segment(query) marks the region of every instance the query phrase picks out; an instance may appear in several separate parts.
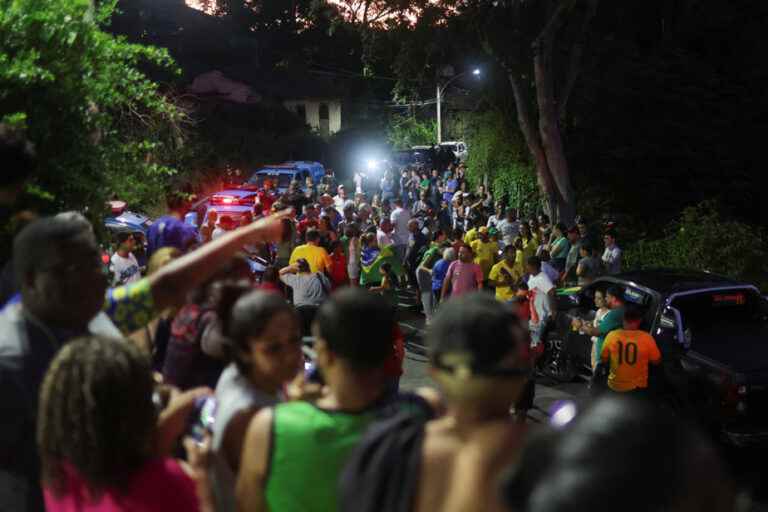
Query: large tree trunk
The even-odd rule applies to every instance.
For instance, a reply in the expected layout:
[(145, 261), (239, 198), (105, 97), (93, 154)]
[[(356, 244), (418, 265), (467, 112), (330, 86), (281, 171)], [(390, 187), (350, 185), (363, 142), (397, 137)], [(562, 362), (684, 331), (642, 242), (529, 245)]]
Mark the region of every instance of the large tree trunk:
[(546, 33), (534, 45), (534, 71), (539, 119), (538, 127), (542, 145), (551, 179), (555, 186), (553, 218), (570, 226), (575, 216), (575, 198), (570, 178), (570, 171), (564, 151), (560, 128), (560, 115), (555, 95), (552, 61), (552, 54), (554, 33)]
[[(530, 68), (530, 64), (523, 66), (525, 51), (512, 54), (511, 64), (503, 62), (514, 94), (519, 125), (535, 164), (540, 191), (547, 205), (545, 209), (552, 219), (569, 224), (573, 222), (575, 215), (575, 196), (570, 177), (570, 170), (565, 154), (560, 124), (565, 115), (567, 104), (580, 70), (580, 63), (583, 51), (583, 38), (597, 8), (599, 0), (560, 0), (552, 4), (553, 8), (540, 32), (531, 45), (533, 61), (534, 91), (526, 85), (525, 74)], [(571, 49), (563, 82), (557, 91), (555, 87), (554, 51), (557, 34), (562, 30), (568, 19), (579, 24), (574, 39), (563, 46)], [(516, 4), (519, 9), (523, 4)]]
[(518, 122), (535, 165), (538, 186), (546, 204), (545, 209), (547, 214), (552, 216), (556, 209), (556, 188), (551, 175), (546, 155), (539, 134), (534, 125), (530, 107), (530, 94), (526, 89), (522, 79), (515, 71), (508, 69), (508, 76), (515, 98)]

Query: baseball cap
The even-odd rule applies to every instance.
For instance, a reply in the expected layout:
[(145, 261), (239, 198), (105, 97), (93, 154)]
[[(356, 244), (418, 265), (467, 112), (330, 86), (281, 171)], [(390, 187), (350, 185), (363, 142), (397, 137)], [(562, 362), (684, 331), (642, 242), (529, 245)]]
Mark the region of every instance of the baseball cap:
[(484, 233), (488, 233), (488, 228), (485, 226), (481, 226), (478, 230), (478, 232), (482, 234)]
[(530, 370), (519, 364), (516, 356), (511, 363), (509, 357), (519, 353), (527, 341), (527, 332), (509, 306), (496, 300), (493, 296), (481, 293), (473, 293), (447, 301), (438, 311), (427, 333), (427, 342), (432, 366), (439, 370), (449, 373), (460, 379), (468, 379), (474, 376), (497, 377), (511, 377), (528, 375)]
[(492, 236), (498, 235), (498, 230), (494, 227), (492, 227), (486, 230), (490, 236)]

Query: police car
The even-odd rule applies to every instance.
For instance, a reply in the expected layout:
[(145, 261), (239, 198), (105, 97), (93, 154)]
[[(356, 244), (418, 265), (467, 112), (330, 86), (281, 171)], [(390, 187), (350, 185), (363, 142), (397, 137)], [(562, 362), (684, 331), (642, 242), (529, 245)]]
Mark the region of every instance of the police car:
[(266, 166), (254, 173), (244, 186), (249, 187), (263, 188), (263, 184), (267, 179), (272, 181), (273, 187), (280, 195), (287, 191), (290, 184), (294, 180), (298, 182), (301, 189), (305, 188), (306, 178), (311, 177), (314, 184), (319, 184), (325, 173), (325, 169), (323, 165), (317, 162), (305, 161), (290, 161), (278, 165)]

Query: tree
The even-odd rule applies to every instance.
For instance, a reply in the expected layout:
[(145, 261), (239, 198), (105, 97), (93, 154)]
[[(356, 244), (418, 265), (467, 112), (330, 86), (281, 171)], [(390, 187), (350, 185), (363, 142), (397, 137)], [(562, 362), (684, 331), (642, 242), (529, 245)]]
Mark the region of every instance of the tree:
[(436, 139), (436, 121), (432, 120), (428, 121), (419, 121), (414, 117), (406, 115), (394, 115), (390, 120), (388, 132), (388, 141), (395, 149), (409, 149), (413, 146), (420, 145), (432, 145)]
[(535, 166), (539, 187), (552, 216), (560, 221), (571, 222), (575, 214), (575, 196), (571, 182), (570, 170), (565, 153), (561, 127), (566, 115), (569, 100), (580, 72), (585, 36), (600, 0), (553, 0), (534, 2), (519, 0), (458, 0), (455, 6), (459, 17), (467, 17), (486, 53), (494, 58), (506, 73), (515, 98), (517, 119)]
[[(410, 24), (410, 40), (422, 42), (416, 44), (400, 41), (403, 49), (395, 63), (395, 70), (402, 79), (424, 78), (423, 70), (410, 77), (402, 73), (441, 64), (435, 58), (456, 58), (456, 54), (469, 55), (473, 53), (470, 39), (498, 64), (507, 76), (515, 99), (517, 121), (535, 166), (539, 188), (553, 217), (568, 222), (575, 216), (575, 198), (561, 130), (570, 98), (580, 72), (585, 38), (590, 23), (596, 12), (599, 0), (443, 0), (436, 2), (404, 2), (394, 0), (382, 3), (390, 10), (396, 8), (418, 18)], [(436, 49), (424, 44), (426, 34), (454, 47)], [(402, 87), (398, 90), (414, 91), (414, 86)]]
[(111, 191), (122, 193), (132, 202), (148, 205), (162, 198), (167, 180), (181, 162), (185, 136), (185, 112), (140, 70), (145, 64), (174, 69), (167, 51), (129, 43), (100, 29), (110, 21), (115, 1), (101, 2), (97, 9), (87, 0), (0, 0), (0, 117), (7, 122), (24, 127), (37, 148), (41, 165), (32, 188), (51, 200), (51, 210), (72, 209), (87, 210), (94, 214), (101, 212)]
[(510, 119), (498, 110), (490, 110), (469, 116), (469, 130), (467, 142), (471, 149), (467, 160), (469, 177), (474, 184), (479, 185), (487, 179), (496, 200), (504, 200), (512, 207), (517, 208), (520, 216), (537, 215), (540, 199), (538, 194), (535, 170), (531, 164), (524, 141), (516, 125), (511, 125)]

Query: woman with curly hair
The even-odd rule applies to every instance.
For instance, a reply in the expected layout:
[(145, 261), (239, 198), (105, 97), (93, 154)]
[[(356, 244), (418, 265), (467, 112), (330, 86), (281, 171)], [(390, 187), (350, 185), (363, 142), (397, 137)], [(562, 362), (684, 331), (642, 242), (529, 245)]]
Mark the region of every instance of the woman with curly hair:
[(46, 509), (50, 512), (89, 511), (155, 511), (176, 510), (195, 511), (199, 509), (194, 482), (170, 456), (177, 439), (182, 435), (195, 401), (211, 390), (198, 389), (175, 396), (159, 414), (153, 400), (154, 385), (149, 358), (131, 342), (93, 336), (76, 340), (65, 345), (52, 362), (42, 385), (38, 414), (37, 439), (41, 462)]

